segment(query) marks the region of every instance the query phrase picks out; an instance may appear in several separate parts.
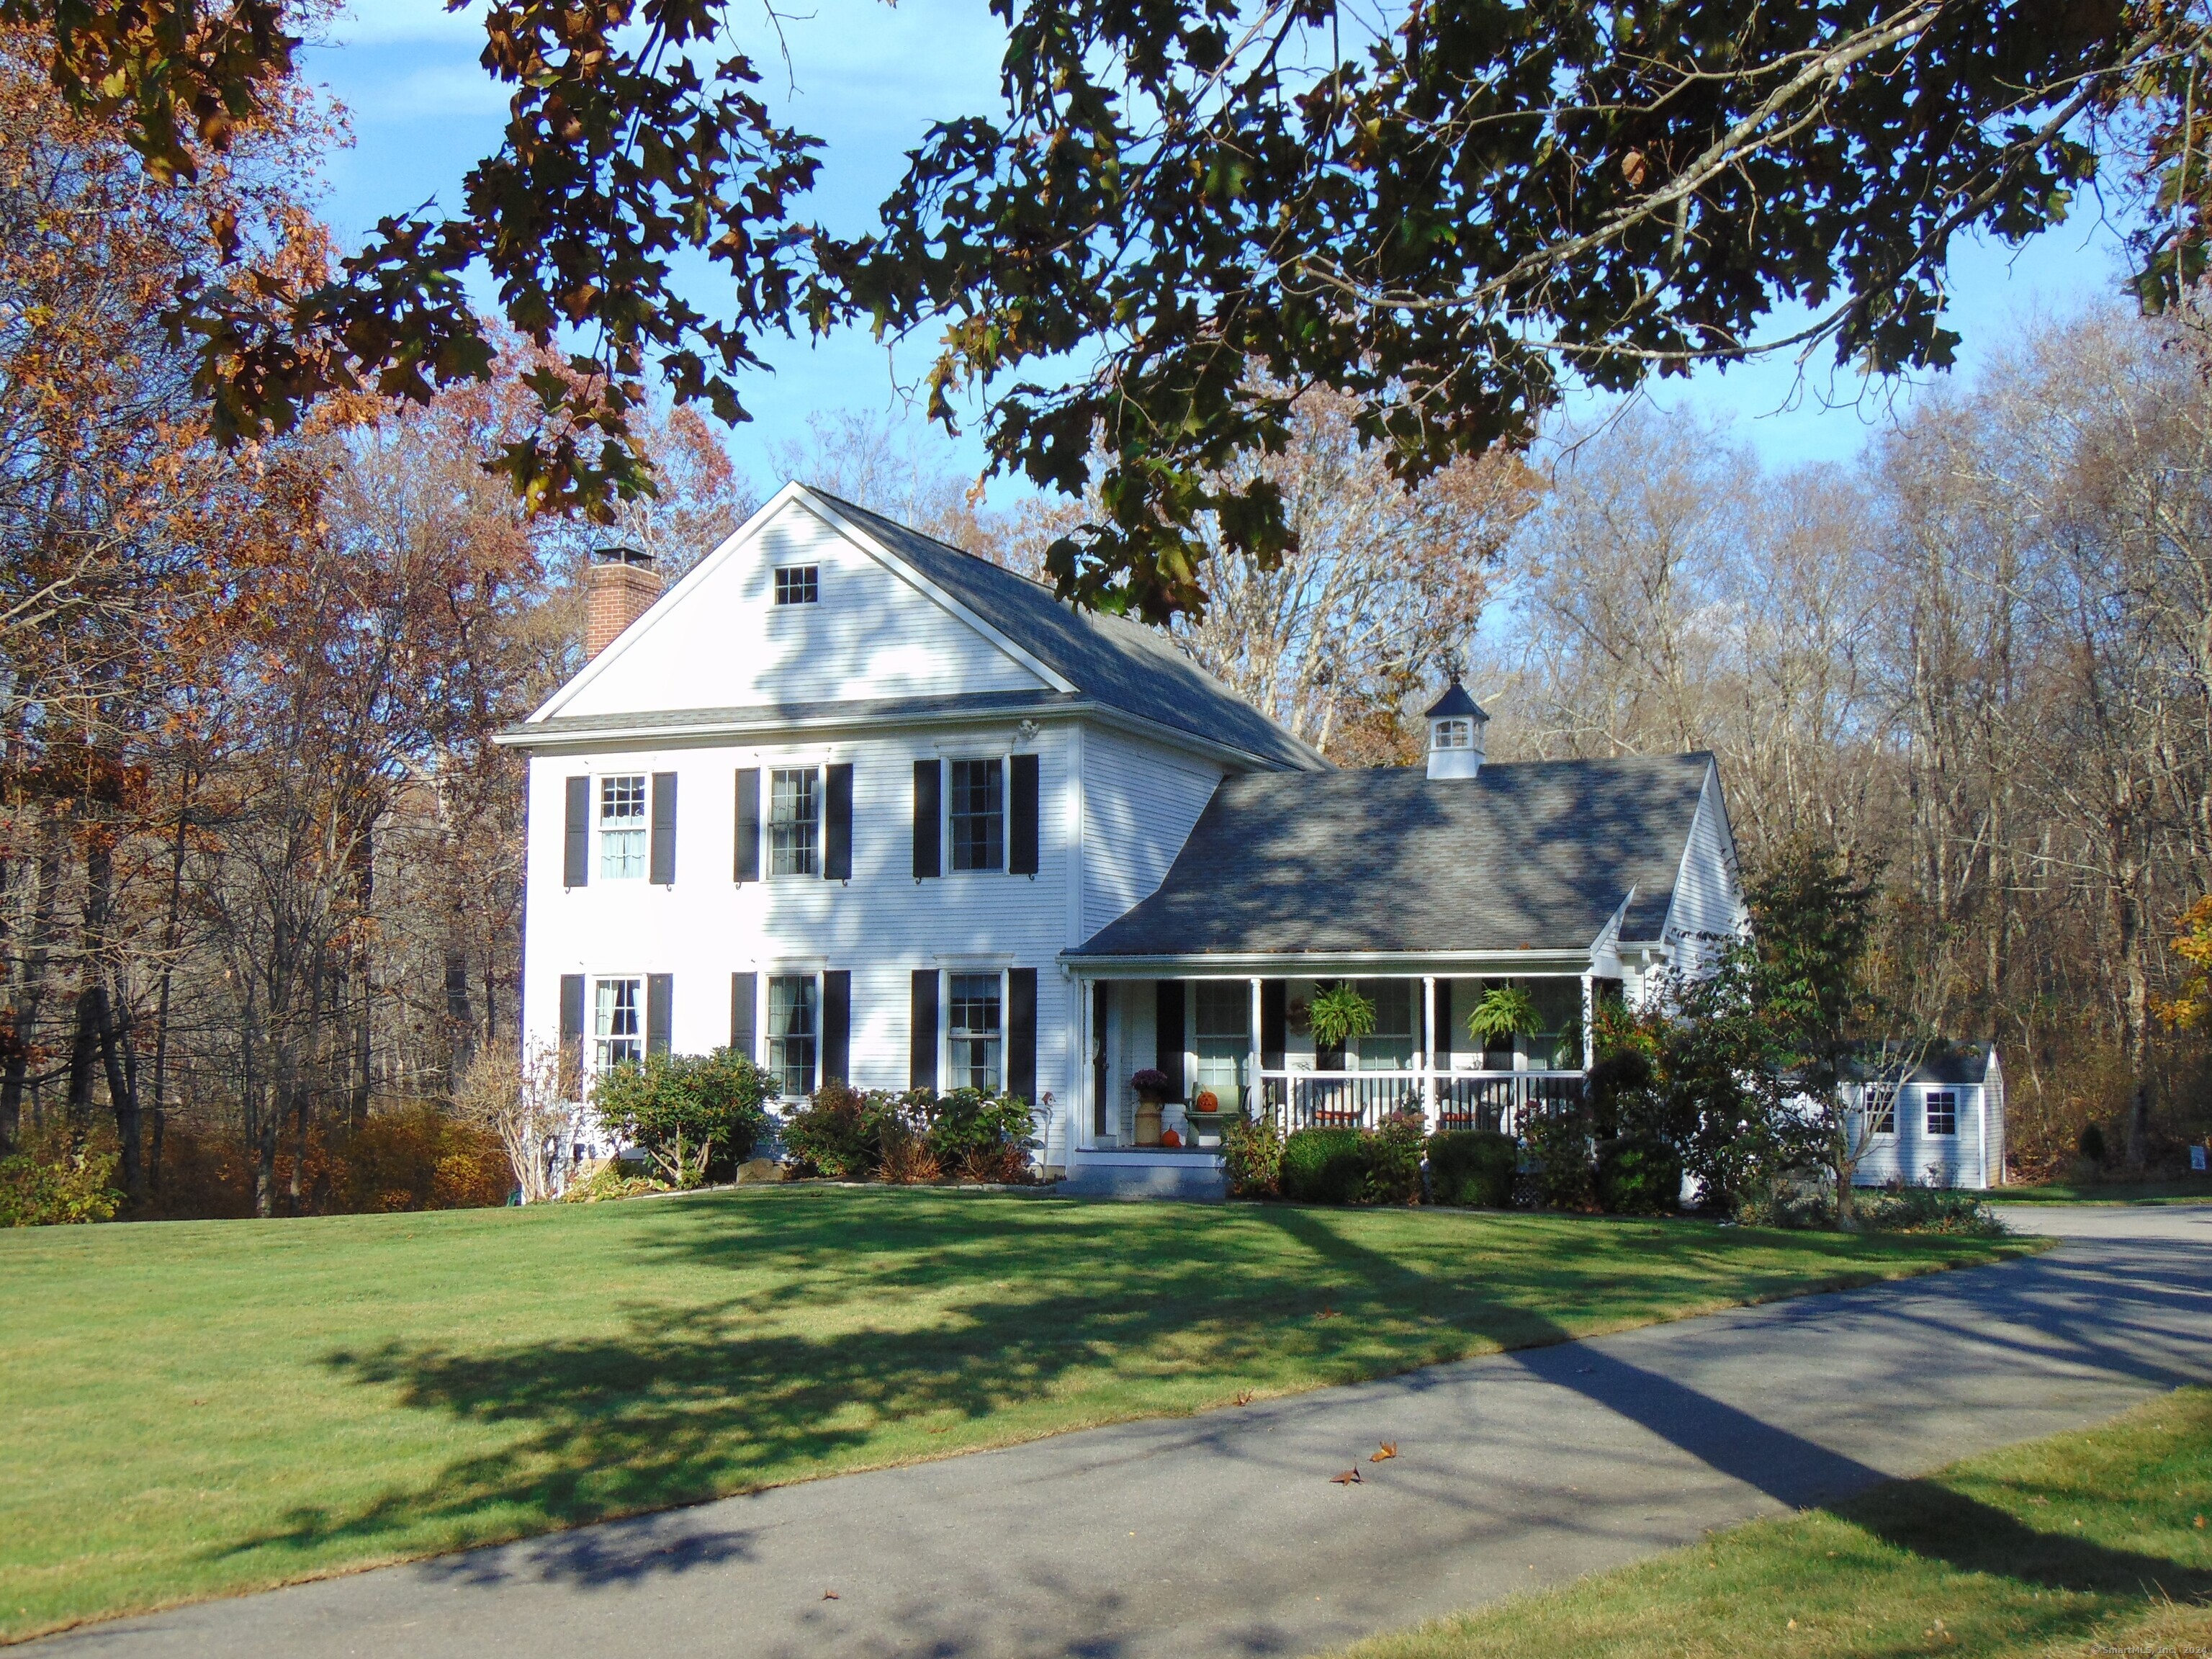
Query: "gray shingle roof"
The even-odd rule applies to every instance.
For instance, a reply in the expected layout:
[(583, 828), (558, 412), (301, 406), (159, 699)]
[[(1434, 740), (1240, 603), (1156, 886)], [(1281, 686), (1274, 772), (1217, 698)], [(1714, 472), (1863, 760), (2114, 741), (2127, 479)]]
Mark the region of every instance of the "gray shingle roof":
[(1429, 779), (1422, 768), (1231, 776), (1219, 786), (1160, 889), (1071, 954), (1079, 957), (1459, 951), (1587, 949), (1633, 888), (1622, 938), (1654, 940), (1663, 927), (1711, 756), (1692, 755), (1485, 765), (1474, 779)]
[(1077, 610), (1060, 600), (1050, 588), (809, 485), (810, 490), (855, 522), (939, 586), (1097, 701), (1127, 714), (1233, 747), (1273, 765), (1316, 769), (1328, 765), (1315, 752), (1188, 659), (1159, 632), (1124, 617)]

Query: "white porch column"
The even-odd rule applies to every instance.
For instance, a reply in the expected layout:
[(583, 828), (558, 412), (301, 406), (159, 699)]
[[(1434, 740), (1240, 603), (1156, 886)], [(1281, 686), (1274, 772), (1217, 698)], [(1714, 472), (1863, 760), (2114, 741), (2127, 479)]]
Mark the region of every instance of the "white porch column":
[(1246, 1115), (1252, 1115), (1255, 1101), (1264, 1112), (1265, 1097), (1261, 1077), (1261, 1037), (1263, 1018), (1263, 983), (1261, 977), (1250, 978), (1248, 1030), (1249, 1042), (1247, 1097), (1242, 1107)]
[(1586, 971), (1581, 977), (1582, 998), (1582, 1068), (1586, 1074), (1594, 1065), (1595, 1049), (1595, 981), (1593, 975)]
[(1437, 1091), (1438, 1024), (1436, 977), (1429, 975), (1423, 979), (1424, 1060), (1425, 1068), (1422, 1084), (1425, 1133), (1435, 1133), (1438, 1117)]

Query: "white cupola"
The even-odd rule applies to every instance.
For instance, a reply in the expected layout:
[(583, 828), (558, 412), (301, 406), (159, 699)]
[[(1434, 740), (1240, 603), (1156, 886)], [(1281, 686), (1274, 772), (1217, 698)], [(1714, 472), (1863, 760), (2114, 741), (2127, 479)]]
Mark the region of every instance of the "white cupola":
[(1489, 717), (1464, 690), (1455, 673), (1446, 690), (1426, 712), (1429, 736), (1427, 775), (1431, 779), (1476, 777), (1484, 759), (1484, 732)]

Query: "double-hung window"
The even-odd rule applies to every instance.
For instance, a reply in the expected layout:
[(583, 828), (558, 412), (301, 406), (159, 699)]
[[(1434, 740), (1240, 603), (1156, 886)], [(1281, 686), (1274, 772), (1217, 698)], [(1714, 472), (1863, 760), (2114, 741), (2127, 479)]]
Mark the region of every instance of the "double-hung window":
[(647, 874), (647, 780), (643, 775), (603, 776), (599, 781), (599, 874), (608, 879), (641, 878)]
[(994, 973), (951, 975), (947, 1024), (950, 1079), (952, 1085), (995, 1094), (1002, 1087), (1003, 1028), (1000, 975)]
[(1004, 868), (1004, 789), (1003, 763), (998, 759), (952, 761), (951, 769), (950, 831), (952, 846), (951, 866), (955, 871), (996, 871)]
[(817, 768), (776, 769), (772, 772), (769, 823), (770, 874), (775, 876), (816, 876), (820, 871), (821, 798)]
[(1250, 1047), (1250, 989), (1247, 981), (1200, 981), (1196, 983), (1194, 1017), (1197, 1088), (1213, 1091), (1224, 1110), (1239, 1110), (1242, 1097), (1240, 1086)]
[(1954, 1136), (1957, 1133), (1957, 1094), (1953, 1090), (1929, 1091), (1924, 1097), (1926, 1132), (1930, 1136)]
[(604, 1076), (619, 1066), (641, 1064), (643, 1059), (643, 983), (638, 977), (601, 979), (596, 982), (593, 1016), (593, 1061), (595, 1075)]
[(769, 981), (767, 1069), (780, 1097), (801, 1099), (813, 1092), (817, 1057), (818, 1021), (817, 982), (813, 974), (772, 975)]

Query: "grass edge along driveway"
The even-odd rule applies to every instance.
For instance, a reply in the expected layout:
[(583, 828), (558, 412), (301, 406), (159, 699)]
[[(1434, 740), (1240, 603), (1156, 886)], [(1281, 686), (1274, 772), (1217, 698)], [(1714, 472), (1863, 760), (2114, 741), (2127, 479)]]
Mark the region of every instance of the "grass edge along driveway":
[(2027, 1242), (1772, 1233), (1699, 1224), (1499, 1213), (1088, 1202), (1038, 1196), (794, 1187), (593, 1206), (362, 1217), (43, 1229), (0, 1236), (0, 1642), (100, 1618), (449, 1551), (816, 1477), (1368, 1378), (1472, 1355), (1577, 1338), (1744, 1304), (2000, 1259)]
[(1592, 1659), (1873, 1659), (1941, 1654), (1954, 1659), (2006, 1659), (2022, 1655), (2205, 1655), (2212, 1646), (2212, 1390), (2188, 1388), (2147, 1403), (2100, 1427), (2003, 1448), (1918, 1480), (1891, 1481), (1832, 1507), (1716, 1532), (1698, 1545), (1343, 1649), (1336, 1659), (1492, 1659), (1570, 1653)]

